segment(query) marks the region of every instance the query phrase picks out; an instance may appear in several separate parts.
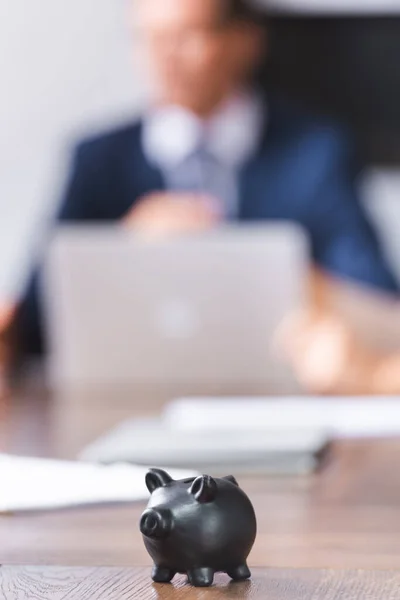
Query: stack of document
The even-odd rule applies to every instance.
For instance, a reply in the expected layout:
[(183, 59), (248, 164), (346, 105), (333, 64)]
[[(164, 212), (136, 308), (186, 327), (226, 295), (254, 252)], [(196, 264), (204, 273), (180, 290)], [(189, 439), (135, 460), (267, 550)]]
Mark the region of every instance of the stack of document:
[[(149, 496), (145, 483), (147, 465), (156, 466), (170, 465), (167, 469), (175, 479), (193, 477), (199, 472), (215, 475), (258, 473), (269, 474), (306, 474), (314, 471), (324, 456), (331, 440), (341, 438), (400, 437), (400, 403), (398, 398), (330, 398), (191, 398), (175, 401), (167, 407), (160, 419), (142, 419), (125, 422), (110, 433), (89, 446), (82, 454), (83, 462), (67, 462), (0, 455), (0, 513), (23, 511), (56, 509), (106, 503), (127, 503), (146, 500)], [(98, 463), (116, 463), (103, 465)]]
[(85, 449), (79, 458), (89, 461), (99, 461), (103, 463), (126, 461), (137, 464), (152, 464), (156, 465), (166, 463), (176, 468), (194, 469), (208, 474), (225, 476), (231, 472), (237, 474), (247, 473), (278, 474), (308, 473), (316, 468), (323, 449), (327, 446), (328, 438), (322, 430), (274, 431), (256, 431), (237, 428), (233, 431), (203, 428), (197, 431), (171, 428), (164, 420), (132, 420), (124, 423), (108, 434)]
[(209, 428), (206, 415), (199, 427), (185, 427), (180, 420), (175, 422), (168, 410), (160, 419), (134, 419), (123, 423), (108, 434), (93, 443), (83, 451), (80, 458), (87, 461), (97, 461), (108, 464), (123, 461), (128, 461), (135, 464), (168, 464), (175, 468), (194, 469), (201, 472), (216, 475), (226, 475), (232, 472), (236, 474), (263, 474), (278, 475), (307, 474), (315, 470), (329, 445), (330, 438), (322, 427), (300, 428), (293, 430), (271, 428), (267, 422), (263, 429), (235, 425), (231, 428), (218, 427), (217, 422)]
[(400, 435), (400, 403), (395, 399), (298, 398), (189, 398), (176, 401), (169, 405), (159, 420), (133, 420), (126, 422), (85, 449), (80, 458), (85, 460), (109, 463), (127, 461), (137, 464), (167, 464), (179, 468), (189, 468), (217, 475), (232, 472), (239, 475), (243, 473), (284, 474), (307, 474), (315, 470), (326, 456), (332, 440), (339, 438), (379, 437)]

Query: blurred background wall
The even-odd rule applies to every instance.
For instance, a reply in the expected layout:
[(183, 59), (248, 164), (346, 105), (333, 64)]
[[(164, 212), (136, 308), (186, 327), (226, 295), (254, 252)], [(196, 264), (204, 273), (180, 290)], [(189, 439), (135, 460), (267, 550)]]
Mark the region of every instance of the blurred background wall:
[[(71, 146), (76, 139), (132, 117), (138, 110), (146, 96), (147, 79), (140, 66), (127, 18), (129, 0), (0, 0), (0, 241), (0, 298), (18, 296), (33, 258), (33, 253), (56, 207), (68, 167)], [(297, 11), (305, 6), (312, 12), (297, 19), (287, 15), (274, 18), (271, 39), (272, 64), (265, 74), (266, 79), (324, 111), (338, 115), (355, 128), (361, 146), (371, 166), (364, 180), (365, 199), (383, 235), (400, 275), (400, 238), (396, 225), (400, 220), (400, 72), (396, 66), (400, 63), (400, 17), (331, 16), (314, 18), (313, 12), (320, 12), (323, 1), (284, 0), (281, 7)], [(379, 2), (352, 0), (359, 11), (375, 9)], [(335, 13), (335, 0), (330, 0), (329, 7)], [(393, 8), (399, 4), (398, 0), (391, 0)]]
[(18, 294), (25, 277), (27, 267), (32, 258), (31, 253), (43, 231), (44, 221), (54, 210), (68, 165), (69, 149), (76, 138), (124, 119), (135, 112), (143, 94), (142, 78), (137, 77), (133, 62), (134, 48), (130, 38), (127, 17), (128, 1), (122, 0), (0, 0), (0, 201), (0, 297)]

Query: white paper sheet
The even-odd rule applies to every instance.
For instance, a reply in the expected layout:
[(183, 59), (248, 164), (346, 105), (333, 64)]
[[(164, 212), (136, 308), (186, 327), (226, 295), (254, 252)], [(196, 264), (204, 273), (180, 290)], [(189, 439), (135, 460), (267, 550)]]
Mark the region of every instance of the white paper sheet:
[(400, 398), (305, 398), (301, 397), (295, 398), (264, 398), (244, 397), (242, 398), (189, 398), (176, 401), (167, 407), (165, 413), (165, 420), (169, 427), (182, 430), (257, 431), (283, 431), (287, 433), (304, 429), (313, 429), (325, 431), (335, 438), (400, 437)]
[[(127, 503), (149, 499), (149, 493), (145, 484), (147, 468), (122, 464), (111, 466), (74, 462), (67, 462), (18, 457), (0, 454), (0, 513), (39, 510), (48, 510), (106, 503)], [(189, 471), (170, 470), (171, 476), (176, 479), (186, 478), (197, 474)]]
[(391, 14), (395, 15), (400, 13), (400, 0), (252, 0), (260, 6), (266, 6), (281, 11), (293, 11), (301, 13), (316, 14), (358, 14), (362, 15)]

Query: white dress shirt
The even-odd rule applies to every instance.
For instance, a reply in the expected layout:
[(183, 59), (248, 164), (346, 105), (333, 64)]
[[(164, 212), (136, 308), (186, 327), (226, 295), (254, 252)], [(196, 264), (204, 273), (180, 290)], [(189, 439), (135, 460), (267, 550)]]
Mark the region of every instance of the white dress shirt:
[(168, 190), (197, 191), (212, 196), (217, 204), (216, 208), (221, 215), (227, 218), (236, 215), (238, 208), (238, 172), (257, 150), (264, 127), (266, 116), (264, 104), (256, 93), (242, 92), (229, 98), (208, 118), (203, 120), (187, 110), (178, 106), (169, 106), (153, 109), (145, 116), (142, 141), (144, 152), (147, 160), (161, 170)]

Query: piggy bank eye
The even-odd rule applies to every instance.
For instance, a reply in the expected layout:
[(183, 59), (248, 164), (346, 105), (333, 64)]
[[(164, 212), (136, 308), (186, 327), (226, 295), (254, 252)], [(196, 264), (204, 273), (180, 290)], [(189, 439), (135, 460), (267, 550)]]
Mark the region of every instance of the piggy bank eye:
[(157, 489), (165, 486), (173, 482), (173, 480), (169, 474), (164, 471), (160, 469), (151, 469), (146, 476), (146, 485), (150, 493), (152, 493)]
[(189, 493), (193, 495), (196, 500), (200, 503), (208, 503), (212, 502), (216, 498), (217, 492), (217, 485), (215, 480), (209, 476), (205, 475), (195, 479), (190, 489)]

